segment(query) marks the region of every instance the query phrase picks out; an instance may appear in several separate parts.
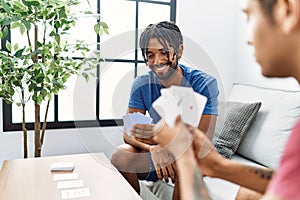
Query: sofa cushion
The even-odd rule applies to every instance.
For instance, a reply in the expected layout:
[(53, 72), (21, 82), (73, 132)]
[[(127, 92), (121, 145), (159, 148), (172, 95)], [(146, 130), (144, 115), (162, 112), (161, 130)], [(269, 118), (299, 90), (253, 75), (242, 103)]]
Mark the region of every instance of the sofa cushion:
[(300, 116), (300, 91), (293, 91), (273, 89), (241, 84), (234, 84), (228, 100), (231, 101), (248, 102), (262, 102), (262, 105), (252, 125), (243, 139), (237, 151), (237, 153), (245, 157), (268, 167), (277, 168), (281, 156), (288, 138), (292, 129)]
[[(261, 106), (261, 102), (253, 103), (245, 103), (229, 101), (225, 103), (224, 117), (219, 117), (216, 126), (216, 130), (212, 141), (215, 147), (219, 153), (228, 158), (230, 158), (236, 152), (243, 137), (250, 127), (254, 119), (256, 114)], [(219, 114), (222, 115), (224, 114)]]

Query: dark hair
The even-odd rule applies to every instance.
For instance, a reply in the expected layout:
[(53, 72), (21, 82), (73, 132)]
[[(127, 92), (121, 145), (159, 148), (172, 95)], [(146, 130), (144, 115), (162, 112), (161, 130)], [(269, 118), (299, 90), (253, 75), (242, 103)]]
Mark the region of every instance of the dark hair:
[(148, 25), (145, 29), (141, 34), (140, 38), (139, 45), (142, 51), (142, 54), (146, 64), (147, 64), (147, 50), (150, 38), (157, 38), (159, 42), (164, 48), (167, 52), (168, 50), (168, 46), (167, 44), (174, 49), (174, 55), (177, 55), (179, 48), (180, 45), (183, 44), (183, 38), (180, 30), (177, 25), (173, 22), (165, 21), (164, 21), (157, 23)]
[(270, 16), (271, 17), (272, 17), (272, 13), (273, 9), (274, 6), (277, 1), (278, 0), (259, 0), (260, 3), (262, 7), (266, 14)]

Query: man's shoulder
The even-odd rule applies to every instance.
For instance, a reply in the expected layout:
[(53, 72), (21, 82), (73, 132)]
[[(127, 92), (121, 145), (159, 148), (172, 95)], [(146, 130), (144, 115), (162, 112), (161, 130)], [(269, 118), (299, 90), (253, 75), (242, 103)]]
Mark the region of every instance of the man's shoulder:
[(212, 81), (217, 79), (213, 76), (199, 69), (185, 66), (181, 64), (181, 68), (183, 69), (185, 78), (191, 81), (202, 81), (206, 82), (207, 81)]
[(137, 84), (144, 84), (149, 82), (151, 74), (150, 76), (150, 73), (147, 73), (136, 77), (134, 82)]

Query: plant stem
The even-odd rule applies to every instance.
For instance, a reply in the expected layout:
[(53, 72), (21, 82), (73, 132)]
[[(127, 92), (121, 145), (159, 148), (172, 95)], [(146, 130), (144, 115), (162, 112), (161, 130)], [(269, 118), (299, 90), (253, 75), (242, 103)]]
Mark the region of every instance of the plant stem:
[(35, 104), (35, 121), (34, 125), (35, 141), (35, 157), (40, 157), (41, 155), (41, 148), (40, 131), (40, 104), (39, 106), (36, 102)]
[(50, 102), (50, 98), (47, 103), (46, 111), (42, 127), (41, 143), (41, 145), (43, 145), (45, 133), (47, 122), (47, 118)]
[(24, 92), (22, 89), (22, 102), (23, 100), (22, 105), (22, 122), (23, 138), (23, 143), (24, 147), (23, 145), (24, 151), (24, 158), (28, 158), (27, 142), (27, 131), (26, 127), (25, 112), (25, 107), (24, 96)]

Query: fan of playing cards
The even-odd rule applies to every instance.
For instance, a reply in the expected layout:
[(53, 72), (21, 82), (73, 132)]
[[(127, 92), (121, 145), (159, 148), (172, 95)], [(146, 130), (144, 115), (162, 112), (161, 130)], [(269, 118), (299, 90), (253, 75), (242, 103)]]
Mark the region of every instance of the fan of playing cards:
[(166, 88), (161, 90), (161, 96), (154, 102), (152, 106), (157, 112), (165, 121), (169, 127), (173, 127), (177, 116), (180, 115), (183, 122), (188, 124), (194, 127), (198, 127), (199, 122), (203, 112), (207, 99), (208, 98), (198, 93), (194, 92), (192, 88), (179, 86), (171, 86), (170, 88)]
[(125, 116), (123, 116), (124, 125), (126, 133), (130, 135), (130, 130), (134, 124), (151, 124), (152, 122), (152, 118), (144, 115), (138, 112), (134, 112), (136, 113), (130, 113)]
[[(174, 127), (175, 120), (178, 115), (180, 115), (183, 122), (188, 124), (194, 127), (198, 127), (199, 122), (206, 103), (207, 99), (206, 97), (198, 93), (194, 92), (192, 88), (179, 86), (171, 86), (170, 88), (166, 88), (161, 90), (161, 95), (152, 105), (157, 112), (165, 121), (170, 128)], [(127, 134), (130, 134), (131, 127), (135, 124), (152, 124), (152, 118), (144, 115), (140, 113), (130, 113), (123, 117), (125, 130)]]

